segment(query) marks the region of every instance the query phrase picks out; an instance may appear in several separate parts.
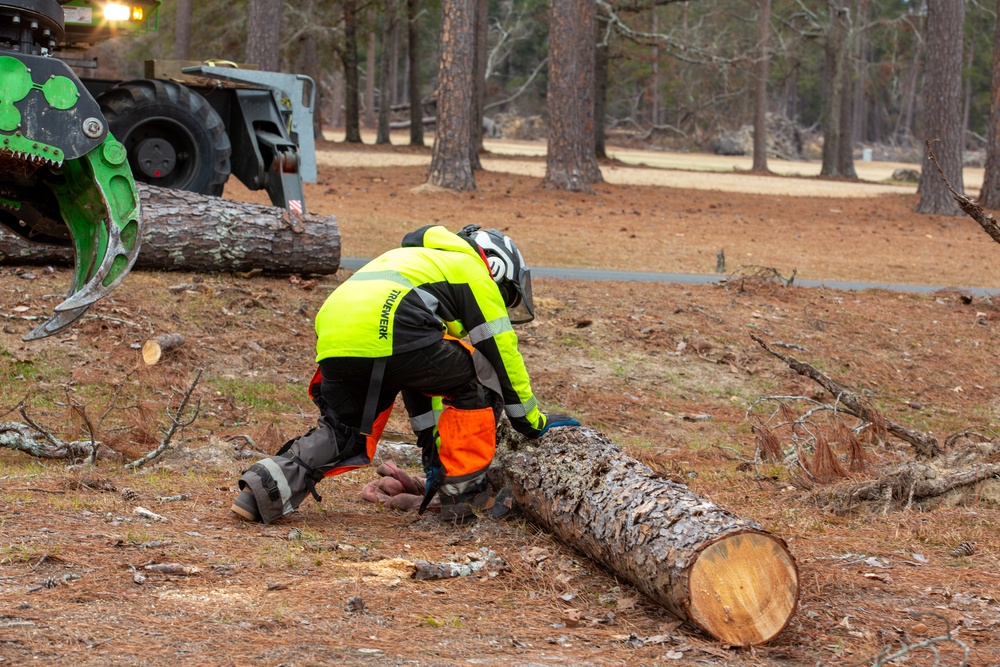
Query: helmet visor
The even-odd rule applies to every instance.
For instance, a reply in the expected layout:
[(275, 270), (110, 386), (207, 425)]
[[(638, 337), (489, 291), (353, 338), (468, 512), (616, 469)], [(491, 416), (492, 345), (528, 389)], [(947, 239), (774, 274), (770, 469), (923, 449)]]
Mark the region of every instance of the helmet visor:
[(520, 324), (529, 322), (534, 319), (534, 307), (532, 297), (532, 292), (530, 274), (530, 269), (526, 267), (522, 267), (517, 280), (514, 285), (520, 297), (514, 305), (508, 308), (508, 316), (512, 324)]

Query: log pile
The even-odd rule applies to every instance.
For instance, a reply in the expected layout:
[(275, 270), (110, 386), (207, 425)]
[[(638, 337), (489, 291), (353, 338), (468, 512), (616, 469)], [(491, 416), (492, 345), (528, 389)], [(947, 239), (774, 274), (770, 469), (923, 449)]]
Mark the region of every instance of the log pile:
[[(332, 274), (339, 269), (341, 248), (339, 229), (336, 217), (312, 214), (296, 216), (282, 208), (235, 201), (178, 190), (164, 189), (138, 182), (144, 224), (142, 244), (135, 268), (160, 270), (256, 272), (287, 274)], [(0, 264), (12, 265), (25, 264), (73, 264), (72, 248), (31, 244), (11, 234), (0, 232)]]
[(509, 488), (522, 511), (533, 521), (593, 559), (605, 565), (677, 616), (729, 645), (747, 646), (767, 642), (784, 629), (798, 606), (798, 570), (784, 541), (762, 530), (757, 523), (736, 516), (628, 456), (602, 434), (589, 428), (557, 428), (538, 440), (527, 440), (504, 425), (498, 435), (498, 450), (490, 473), (494, 485)]

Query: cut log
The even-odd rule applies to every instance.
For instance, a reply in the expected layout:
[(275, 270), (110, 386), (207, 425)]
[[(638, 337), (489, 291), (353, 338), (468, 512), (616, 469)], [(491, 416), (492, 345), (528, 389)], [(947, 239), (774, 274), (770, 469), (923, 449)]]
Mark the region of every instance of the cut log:
[[(165, 189), (138, 183), (144, 223), (142, 246), (135, 267), (141, 269), (174, 270), (205, 272), (229, 271), (236, 272), (257, 271), (282, 274), (332, 274), (339, 269), (341, 247), (338, 223), (334, 216), (310, 214), (296, 216), (283, 208), (240, 202), (178, 190)], [(9, 233), (0, 232), (0, 264), (73, 264), (72, 248), (31, 244)]]
[(730, 645), (745, 646), (764, 643), (775, 637), (790, 621), (798, 602), (798, 570), (784, 541), (762, 530), (756, 522), (733, 515), (625, 454), (605, 436), (589, 428), (557, 428), (537, 440), (527, 440), (504, 424), (499, 431), (496, 457), (490, 473), (495, 485), (509, 488), (522, 511), (536, 523), (627, 580), (679, 618)]
[(178, 333), (171, 333), (167, 334), (162, 334), (146, 341), (143, 345), (141, 351), (142, 359), (146, 365), (155, 365), (161, 360), (163, 353), (181, 346), (185, 340), (184, 336)]

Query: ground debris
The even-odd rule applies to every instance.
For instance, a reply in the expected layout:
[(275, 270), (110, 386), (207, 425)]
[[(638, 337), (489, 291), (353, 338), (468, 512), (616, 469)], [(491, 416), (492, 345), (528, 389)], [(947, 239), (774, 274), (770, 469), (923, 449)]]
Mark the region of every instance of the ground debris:
[(133, 511), (133, 513), (139, 516), (153, 521), (166, 523), (168, 522), (168, 518), (153, 512), (143, 507), (136, 507)]
[(200, 573), (200, 569), (196, 567), (184, 565), (180, 563), (150, 563), (142, 566), (143, 570), (155, 572), (163, 574), (173, 575), (190, 576)]
[(431, 563), (427, 561), (418, 560), (413, 563), (414, 570), (410, 577), (421, 580), (445, 579), (472, 575), (484, 570), (492, 577), (509, 568), (505, 561), (493, 552), (483, 547), (480, 551), (466, 554), (467, 562), (461, 563), (452, 561)]

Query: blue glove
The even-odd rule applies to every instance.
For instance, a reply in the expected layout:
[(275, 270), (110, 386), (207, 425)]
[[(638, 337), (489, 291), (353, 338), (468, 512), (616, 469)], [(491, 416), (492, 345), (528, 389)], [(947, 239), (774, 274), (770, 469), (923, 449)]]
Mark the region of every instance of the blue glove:
[(539, 438), (551, 428), (570, 426), (579, 426), (582, 424), (576, 419), (564, 414), (553, 413), (545, 415), (546, 418), (545, 425), (541, 430), (538, 435)]
[(441, 466), (431, 466), (423, 468), (426, 476), (425, 483), (425, 492), (430, 493), (432, 489), (435, 491), (439, 488), (443, 477), (443, 470)]

